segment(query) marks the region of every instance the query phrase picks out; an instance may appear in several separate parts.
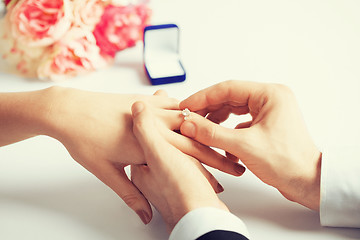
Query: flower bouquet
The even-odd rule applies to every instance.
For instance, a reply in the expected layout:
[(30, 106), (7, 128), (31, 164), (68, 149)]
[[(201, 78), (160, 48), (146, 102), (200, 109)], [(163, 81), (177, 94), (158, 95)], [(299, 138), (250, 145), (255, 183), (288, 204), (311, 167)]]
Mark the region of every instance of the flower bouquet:
[(148, 24), (151, 12), (145, 0), (139, 0), (135, 2), (131, 0), (5, 0), (6, 14), (0, 21), (0, 56), (8, 63), (15, 68), (16, 72), (26, 77), (38, 78), (44, 80), (59, 80), (96, 70), (112, 63), (117, 52), (135, 45), (137, 41), (142, 39), (144, 27)]

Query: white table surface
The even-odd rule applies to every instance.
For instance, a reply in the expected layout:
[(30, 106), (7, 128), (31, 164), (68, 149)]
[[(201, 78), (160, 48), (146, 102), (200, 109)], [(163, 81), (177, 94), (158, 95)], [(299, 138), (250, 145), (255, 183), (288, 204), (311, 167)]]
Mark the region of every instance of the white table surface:
[[(294, 90), (310, 131), (315, 141), (322, 149), (333, 145), (358, 143), (360, 134), (359, 122), (360, 84), (360, 0), (310, 0), (296, 1), (196, 0), (153, 0), (153, 23), (177, 23), (181, 29), (181, 54), (188, 76), (184, 83), (151, 87), (144, 74), (142, 63), (142, 45), (119, 53), (113, 67), (85, 76), (57, 83), (26, 80), (16, 76), (0, 73), (0, 91), (5, 92), (34, 90), (56, 85), (106, 92), (151, 94), (159, 88), (166, 89), (171, 96), (182, 99), (203, 88), (224, 80), (233, 79), (281, 83), (289, 85)], [(0, 148), (0, 239), (103, 239), (166, 239), (168, 235), (160, 216), (156, 213), (149, 226), (144, 226), (141, 222), (112, 191), (74, 161), (59, 142), (47, 137), (42, 136)], [(286, 200), (275, 190), (255, 178), (250, 171), (238, 179), (213, 170), (214, 174), (225, 187), (225, 191), (220, 196), (234, 213), (244, 220), (249, 229), (253, 239), (360, 239), (360, 229), (324, 228), (320, 226), (318, 213)], [(232, 119), (226, 125), (233, 127), (237, 119)], [(5, 68), (5, 63), (0, 63), (1, 69)]]

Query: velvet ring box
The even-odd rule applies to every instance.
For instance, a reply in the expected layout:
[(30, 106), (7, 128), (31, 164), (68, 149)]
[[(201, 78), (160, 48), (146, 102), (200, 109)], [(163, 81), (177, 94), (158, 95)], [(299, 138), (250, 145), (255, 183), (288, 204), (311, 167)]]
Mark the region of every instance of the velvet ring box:
[(184, 81), (186, 78), (186, 73), (181, 63), (179, 52), (179, 29), (177, 25), (173, 24), (165, 24), (163, 25), (159, 25), (147, 26), (144, 30), (144, 64), (146, 73), (152, 84), (155, 85), (171, 83)]

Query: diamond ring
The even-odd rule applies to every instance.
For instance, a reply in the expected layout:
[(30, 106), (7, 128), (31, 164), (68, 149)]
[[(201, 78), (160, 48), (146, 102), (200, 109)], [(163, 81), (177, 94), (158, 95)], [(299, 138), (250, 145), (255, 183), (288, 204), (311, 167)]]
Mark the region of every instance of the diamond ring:
[(187, 120), (190, 115), (191, 112), (190, 111), (188, 108), (184, 108), (186, 109), (182, 110), (181, 114), (184, 116), (184, 120)]

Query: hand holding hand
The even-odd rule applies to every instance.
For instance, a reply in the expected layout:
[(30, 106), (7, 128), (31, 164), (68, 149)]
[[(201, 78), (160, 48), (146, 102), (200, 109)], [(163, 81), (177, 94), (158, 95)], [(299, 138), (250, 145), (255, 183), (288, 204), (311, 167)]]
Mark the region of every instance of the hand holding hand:
[[(235, 171), (235, 163), (225, 161), (226, 158), (206, 146), (172, 131), (180, 128), (183, 119), (179, 110), (177, 100), (169, 98), (162, 92), (157, 92), (155, 96), (108, 94), (104, 93), (97, 93), (65, 88), (52, 88), (47, 91), (51, 96), (49, 103), (51, 107), (47, 115), (49, 125), (44, 133), (61, 141), (74, 159), (116, 192), (125, 202), (129, 206), (140, 216), (144, 223), (148, 223), (151, 219), (152, 214), (150, 205), (144, 197), (132, 183), (125, 174), (124, 167), (130, 164), (146, 164), (142, 150), (132, 131), (133, 125), (131, 114), (131, 107), (134, 102), (141, 100), (154, 107), (153, 113), (168, 131), (164, 131), (164, 138), (174, 146), (183, 152), (200, 160), (212, 162), (213, 166), (234, 175), (242, 175)], [(226, 162), (226, 165), (217, 163)]]
[[(230, 158), (238, 158), (258, 177), (264, 182), (275, 187), (287, 198), (312, 209), (318, 210), (320, 202), (320, 182), (321, 154), (313, 142), (306, 128), (293, 93), (286, 87), (281, 85), (239, 81), (226, 81), (203, 90), (197, 93), (180, 103), (180, 109), (188, 108), (192, 111), (198, 112), (201, 116), (194, 113), (182, 124), (181, 129), (182, 134), (193, 138), (206, 145), (221, 148), (229, 153)], [(250, 113), (252, 117), (252, 121), (238, 124), (235, 129), (225, 128), (217, 124), (226, 120), (231, 113), (240, 115)], [(203, 118), (206, 114), (208, 119)]]
[(218, 183), (214, 177), (203, 167), (199, 161), (179, 150), (167, 141), (166, 134), (169, 130), (156, 115), (152, 107), (142, 102), (137, 102), (132, 107), (134, 126), (134, 133), (143, 151), (147, 165), (131, 165), (131, 172), (132, 180), (137, 187), (162, 215), (170, 231), (185, 214), (197, 208), (204, 207), (214, 207), (228, 211), (227, 207), (220, 201), (216, 195), (215, 191), (222, 191), (222, 187)]

